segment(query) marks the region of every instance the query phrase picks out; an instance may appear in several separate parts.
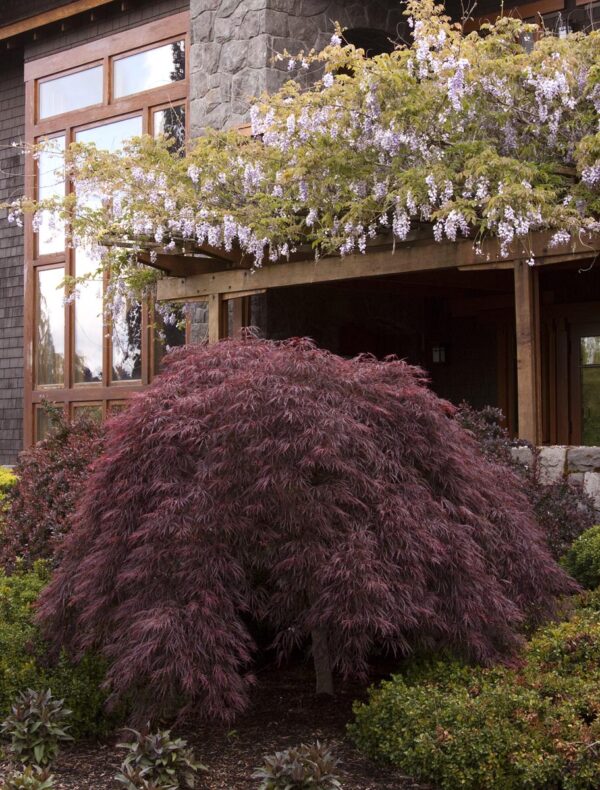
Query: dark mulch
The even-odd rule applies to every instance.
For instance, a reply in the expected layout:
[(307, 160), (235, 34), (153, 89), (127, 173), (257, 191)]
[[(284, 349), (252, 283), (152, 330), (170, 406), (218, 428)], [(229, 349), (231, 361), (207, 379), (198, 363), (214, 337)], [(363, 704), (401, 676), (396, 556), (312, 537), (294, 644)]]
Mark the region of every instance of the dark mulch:
[[(345, 790), (408, 790), (419, 786), (395, 771), (374, 765), (359, 754), (348, 739), (345, 730), (347, 722), (352, 718), (351, 706), (354, 699), (364, 696), (364, 687), (349, 684), (341, 685), (334, 700), (316, 698), (312, 693), (312, 676), (306, 668), (298, 668), (290, 671), (263, 670), (253, 694), (253, 701), (248, 713), (238, 719), (232, 727), (203, 723), (185, 728), (179, 734), (188, 739), (198, 757), (208, 768), (201, 784), (202, 790), (250, 790), (258, 784), (250, 778), (253, 770), (260, 762), (263, 755), (293, 745), (318, 739), (331, 745), (341, 762), (340, 770)], [(116, 790), (120, 785), (113, 780), (122, 756), (113, 746), (120, 738), (109, 743), (95, 744), (79, 744), (63, 751), (53, 768), (57, 788), (61, 790)], [(2, 775), (2, 766), (0, 762), (0, 779)]]

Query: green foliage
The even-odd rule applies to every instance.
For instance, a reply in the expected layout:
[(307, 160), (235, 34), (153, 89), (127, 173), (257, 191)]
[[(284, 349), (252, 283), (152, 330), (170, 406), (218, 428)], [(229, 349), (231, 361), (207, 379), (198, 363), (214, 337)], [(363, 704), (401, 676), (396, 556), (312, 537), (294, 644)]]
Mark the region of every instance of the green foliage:
[(104, 675), (105, 663), (96, 656), (87, 655), (75, 666), (63, 652), (55, 664), (49, 665), (47, 654), (48, 647), (42, 639), (34, 620), (35, 604), (39, 594), (50, 578), (47, 565), (42, 562), (36, 562), (32, 571), (27, 572), (17, 569), (11, 576), (0, 572), (0, 719), (9, 714), (12, 702), (20, 692), (28, 688), (49, 688), (60, 698), (64, 698), (67, 705), (73, 712), (71, 719), (71, 732), (76, 736), (104, 734), (113, 722), (104, 715), (103, 708), (106, 696), (100, 688)]
[(308, 745), (303, 744), (280, 752), (265, 756), (263, 765), (255, 770), (252, 777), (261, 781), (259, 790), (335, 790), (342, 787), (340, 780), (336, 773), (338, 761), (327, 746), (318, 742)]
[[(530, 231), (555, 230), (552, 246), (567, 248), (573, 239), (594, 235), (600, 208), (597, 110), (600, 30), (558, 38), (536, 26), (508, 16), (467, 35), (433, 0), (408, 0), (406, 12), (413, 31), (409, 43), (370, 59), (353, 46), (343, 46), (341, 29), (321, 52), (279, 53), (274, 68), (289, 68), (293, 78), (274, 94), (259, 96), (252, 111), (253, 137), (233, 131), (207, 133), (188, 146), (184, 156), (172, 151), (172, 141), (144, 136), (133, 140), (117, 153), (74, 144), (65, 155), (68, 175), (105, 199), (91, 206), (72, 193), (36, 203), (25, 199), (9, 204), (8, 220), (20, 221), (22, 212), (52, 211), (67, 222), (67, 234), (91, 244), (113, 244), (101, 266), (139, 292), (159, 276), (156, 269), (139, 266), (137, 246), (151, 252), (179, 252), (193, 244), (240, 249), (250, 263), (283, 260), (302, 244), (312, 245), (318, 255), (361, 251), (381, 233), (391, 233), (404, 242), (410, 229), (428, 223), (438, 239), (498, 237), (504, 254), (512, 246), (531, 254)], [(308, 87), (305, 68), (313, 64), (322, 78)], [(536, 39), (531, 49), (522, 41)]]
[(11, 712), (0, 727), (0, 732), (11, 739), (10, 750), (13, 757), (22, 764), (46, 767), (55, 759), (59, 752), (61, 744), (73, 739), (67, 732), (68, 727), (66, 723), (72, 712), (64, 706), (63, 700), (54, 698), (50, 690), (40, 692), (29, 689), (20, 693), (11, 708)]
[(127, 753), (120, 772), (115, 778), (129, 790), (179, 790), (179, 788), (197, 788), (197, 773), (206, 769), (196, 760), (192, 751), (187, 746), (187, 742), (182, 739), (173, 739), (169, 730), (159, 731), (154, 733), (129, 730), (135, 738), (131, 742), (119, 744), (119, 748), (127, 749)]
[(0, 466), (0, 503), (4, 499), (9, 491), (16, 483), (18, 478), (10, 469)]
[(563, 565), (574, 578), (585, 588), (594, 589), (600, 585), (600, 524), (586, 531), (575, 540), (563, 560)]
[(360, 749), (374, 758), (391, 762), (418, 780), (430, 782), (442, 790), (518, 790), (527, 789), (595, 790), (600, 784), (600, 597), (580, 599), (579, 607), (570, 620), (540, 629), (527, 646), (522, 667), (486, 669), (469, 667), (456, 663), (437, 663), (413, 668), (372, 690), (368, 704), (355, 704), (356, 718), (349, 730)]
[(11, 773), (5, 778), (2, 786), (2, 790), (51, 790), (55, 787), (53, 777), (46, 770), (38, 767), (26, 766), (23, 771), (15, 771)]

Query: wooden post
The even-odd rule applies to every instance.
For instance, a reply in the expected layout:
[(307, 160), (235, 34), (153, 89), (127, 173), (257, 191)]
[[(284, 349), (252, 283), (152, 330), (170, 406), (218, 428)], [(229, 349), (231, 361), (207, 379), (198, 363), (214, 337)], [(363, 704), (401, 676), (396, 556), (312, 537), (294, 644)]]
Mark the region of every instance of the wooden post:
[(227, 304), (222, 298), (222, 294), (218, 293), (209, 295), (208, 304), (208, 343), (214, 343), (227, 336)]
[(246, 296), (243, 296), (232, 300), (232, 337), (239, 337), (243, 328), (248, 327), (250, 323), (250, 298)]
[(528, 265), (526, 261), (520, 260), (515, 262), (514, 269), (517, 375), (518, 413), (518, 437), (529, 441), (534, 445), (540, 443), (542, 434), (541, 396), (540, 342), (539, 288), (538, 283), (538, 270)]

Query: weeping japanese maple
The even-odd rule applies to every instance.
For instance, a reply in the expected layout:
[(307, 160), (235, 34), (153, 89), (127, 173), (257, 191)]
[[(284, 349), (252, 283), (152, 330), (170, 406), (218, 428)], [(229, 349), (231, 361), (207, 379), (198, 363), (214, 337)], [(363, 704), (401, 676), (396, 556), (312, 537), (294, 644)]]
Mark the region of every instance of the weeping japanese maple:
[(133, 692), (144, 716), (193, 705), (207, 716), (230, 718), (247, 706), (254, 646), (248, 623), (257, 622), (271, 630), (281, 660), (299, 645), (312, 645), (320, 688), (328, 689), (330, 671), (365, 676), (374, 647), (406, 654), (415, 649), (447, 649), (477, 661), (492, 662), (514, 655), (524, 618), (541, 619), (552, 611), (556, 596), (571, 589), (571, 582), (551, 558), (516, 476), (507, 468), (487, 461), (453, 415), (454, 408), (427, 389), (422, 371), (394, 358), (383, 362), (364, 356), (349, 361), (319, 349), (306, 339), (275, 342), (248, 338), (173, 352), (163, 374), (109, 425), (105, 451), (92, 470), (59, 569), (41, 601), (40, 617), (48, 636), (75, 652), (98, 648), (110, 660), (108, 682), (116, 698)]

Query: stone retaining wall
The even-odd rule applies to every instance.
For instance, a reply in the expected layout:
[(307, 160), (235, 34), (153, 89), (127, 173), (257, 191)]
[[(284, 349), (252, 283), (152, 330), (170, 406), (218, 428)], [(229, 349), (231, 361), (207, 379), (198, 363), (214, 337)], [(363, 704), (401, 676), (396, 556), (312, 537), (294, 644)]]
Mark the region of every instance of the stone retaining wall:
[[(594, 501), (596, 510), (600, 515), (600, 447), (566, 446), (546, 446), (539, 448), (536, 461), (540, 481), (544, 483), (551, 483), (566, 478), (572, 483), (581, 487)], [(513, 448), (513, 456), (529, 467), (534, 463), (533, 451), (527, 447)]]

